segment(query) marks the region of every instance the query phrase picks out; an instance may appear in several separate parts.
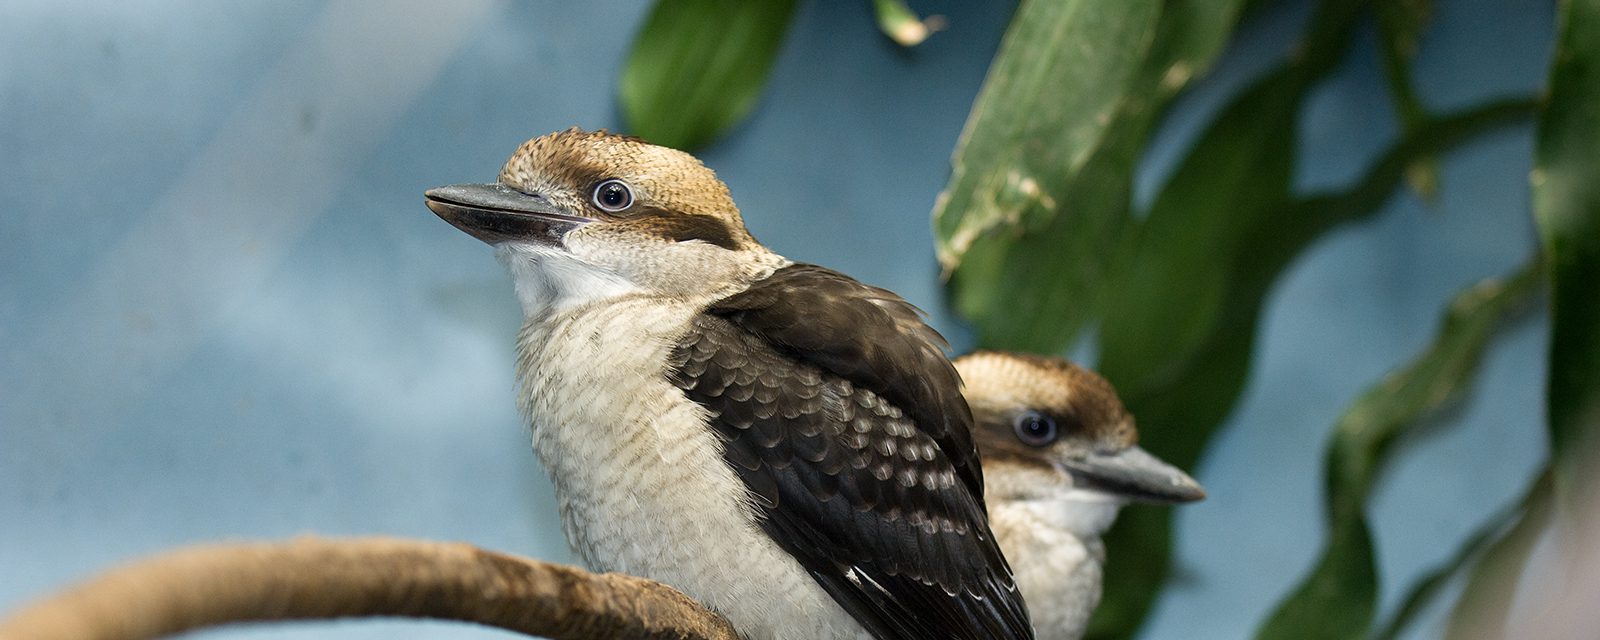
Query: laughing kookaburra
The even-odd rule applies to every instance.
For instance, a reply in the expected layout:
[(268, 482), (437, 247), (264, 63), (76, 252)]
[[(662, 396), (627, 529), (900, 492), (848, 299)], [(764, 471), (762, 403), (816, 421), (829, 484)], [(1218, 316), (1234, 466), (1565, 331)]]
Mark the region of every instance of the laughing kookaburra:
[(526, 319), (517, 341), (521, 405), (532, 424), (534, 448), (554, 483), (567, 539), (591, 569), (636, 574), (673, 585), (726, 617), (748, 638), (1029, 638), (1027, 612), (989, 527), (969, 410), (941, 338), (903, 298), (821, 267), (791, 262), (753, 240), (724, 184), (693, 156), (631, 138), (572, 129), (529, 140), (505, 164), (496, 184), (445, 186), (426, 193), (428, 207), (451, 224), (491, 245), (510, 273)]
[(1014, 570), (1017, 583), (1028, 603), (1038, 639), (1080, 639), (1089, 617), (1100, 599), (1104, 552), (1101, 536), (1113, 523), (1120, 508), (1129, 502), (1176, 503), (1203, 499), (1203, 489), (1185, 473), (1138, 448), (1135, 423), (1110, 384), (1096, 373), (1060, 359), (999, 352), (976, 352), (954, 361), (966, 386), (965, 395), (975, 418), (975, 438), (981, 450), (991, 527)]

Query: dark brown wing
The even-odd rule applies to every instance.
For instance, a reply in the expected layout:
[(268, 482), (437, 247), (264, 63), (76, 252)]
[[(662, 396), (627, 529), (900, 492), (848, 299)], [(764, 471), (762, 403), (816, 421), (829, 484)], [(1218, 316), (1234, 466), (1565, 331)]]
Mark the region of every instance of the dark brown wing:
[[(1032, 638), (1027, 614), (987, 524), (979, 492), (971, 484), (978, 474), (968, 430), (970, 419), (953, 370), (937, 349), (936, 334), (917, 318), (915, 309), (894, 295), (817, 267), (803, 266), (785, 270), (699, 317), (675, 353), (673, 378), (686, 395), (708, 409), (725, 445), (725, 458), (747, 486), (762, 511), (764, 531), (793, 555), (840, 604), (878, 638)], [(943, 416), (930, 407), (943, 407), (957, 415)]]
[(946, 453), (959, 476), (981, 503), (983, 491), (982, 473), (973, 439), (971, 414), (961, 393), (959, 376), (942, 351), (949, 346), (943, 337), (923, 321), (921, 311), (898, 295), (881, 288), (869, 286), (840, 273), (816, 265), (794, 264), (778, 271), (744, 291), (716, 303), (707, 312), (726, 317), (745, 330), (763, 338), (778, 351), (869, 389), (906, 411), (920, 430), (933, 438)]

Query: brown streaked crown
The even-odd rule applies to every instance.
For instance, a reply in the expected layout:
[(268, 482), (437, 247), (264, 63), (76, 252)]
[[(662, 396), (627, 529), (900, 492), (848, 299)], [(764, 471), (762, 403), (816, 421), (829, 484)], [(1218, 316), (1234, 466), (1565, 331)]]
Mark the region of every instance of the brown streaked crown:
[[(1135, 422), (1108, 381), (1094, 372), (1064, 360), (1026, 354), (979, 351), (957, 358), (954, 362), (965, 384), (964, 394), (972, 410), (975, 423), (975, 438), (985, 459), (1004, 458), (1019, 462), (1040, 461), (1065, 453), (1059, 449), (1112, 452), (1134, 446), (1138, 440)], [(1061, 432), (1059, 443), (1046, 449), (1031, 447), (1019, 441), (1014, 430), (1016, 418), (1030, 409), (1053, 417)]]
[[(573, 213), (598, 218), (637, 220), (637, 224), (678, 240), (691, 239), (690, 235), (705, 235), (705, 239), (728, 248), (745, 248), (755, 245), (725, 184), (694, 156), (675, 149), (654, 145), (635, 137), (613, 134), (603, 130), (588, 132), (575, 127), (530, 139), (521, 145), (501, 169), (499, 182), (525, 193), (538, 194)], [(589, 197), (597, 185), (609, 179), (619, 179), (630, 185), (637, 203), (632, 211), (614, 215), (595, 208)]]

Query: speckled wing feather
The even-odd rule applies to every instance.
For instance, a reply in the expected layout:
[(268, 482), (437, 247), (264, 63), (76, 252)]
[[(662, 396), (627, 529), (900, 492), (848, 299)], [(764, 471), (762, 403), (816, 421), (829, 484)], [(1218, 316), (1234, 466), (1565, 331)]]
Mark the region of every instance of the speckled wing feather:
[(983, 485), (970, 413), (960, 389), (960, 377), (942, 351), (949, 346), (943, 337), (924, 322), (920, 310), (893, 292), (864, 284), (838, 272), (819, 266), (801, 263), (787, 266), (742, 292), (714, 304), (708, 312), (730, 319), (742, 328), (767, 340), (774, 349), (871, 390), (907, 412), (920, 430), (934, 439), (949, 457), (958, 474), (981, 504)]
[(953, 369), (939, 352), (940, 338), (919, 319), (916, 309), (893, 294), (815, 266), (796, 264), (701, 314), (673, 355), (673, 380), (690, 398), (707, 408), (725, 445), (725, 459), (745, 483), (760, 510), (764, 530), (799, 561), (838, 602), (878, 638), (1032, 638), (1028, 619), (1007, 567), (988, 529), (970, 431), (970, 418)]

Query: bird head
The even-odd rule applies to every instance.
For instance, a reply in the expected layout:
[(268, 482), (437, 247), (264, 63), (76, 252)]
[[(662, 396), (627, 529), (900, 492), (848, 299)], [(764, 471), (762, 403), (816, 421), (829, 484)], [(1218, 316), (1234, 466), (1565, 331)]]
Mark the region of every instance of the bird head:
[(990, 500), (1054, 500), (1108, 505), (1111, 518), (1116, 508), (1128, 502), (1179, 503), (1203, 499), (1205, 491), (1186, 473), (1137, 447), (1138, 436), (1133, 416), (1126, 410), (1111, 384), (1095, 373), (1064, 360), (1016, 353), (981, 351), (954, 360), (965, 384), (964, 394), (971, 408)]
[(522, 144), (504, 165), (495, 184), (452, 185), (426, 191), (427, 206), (449, 223), (494, 247), (511, 272), (526, 311), (530, 316), (539, 311), (633, 291), (685, 296), (710, 293), (747, 279), (770, 254), (749, 235), (727, 188), (709, 168), (687, 153), (604, 131), (588, 132), (574, 128), (534, 138)]

